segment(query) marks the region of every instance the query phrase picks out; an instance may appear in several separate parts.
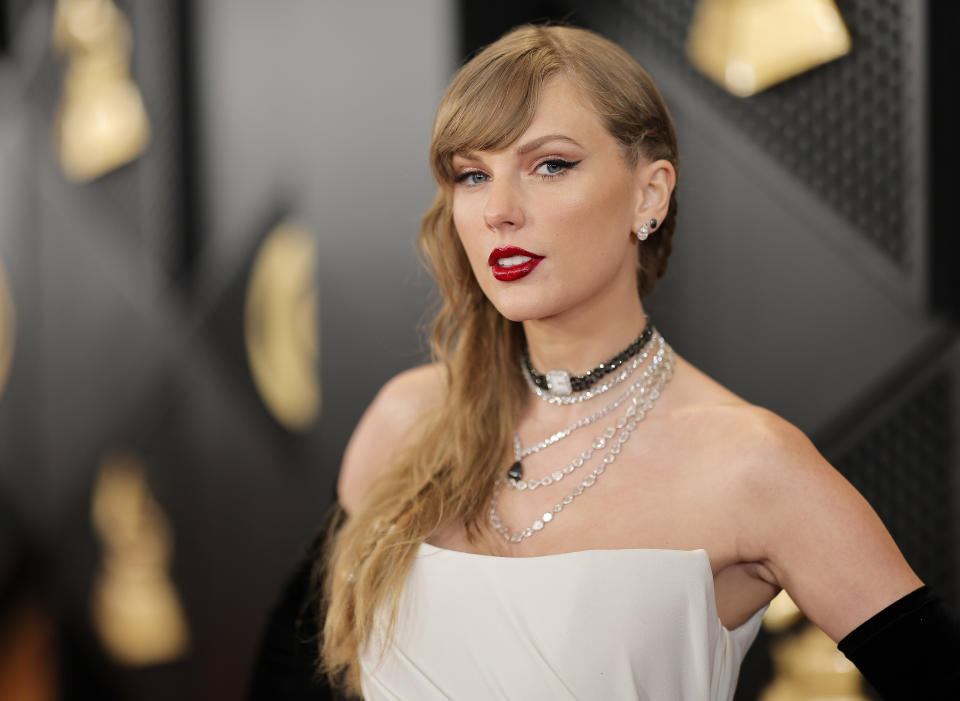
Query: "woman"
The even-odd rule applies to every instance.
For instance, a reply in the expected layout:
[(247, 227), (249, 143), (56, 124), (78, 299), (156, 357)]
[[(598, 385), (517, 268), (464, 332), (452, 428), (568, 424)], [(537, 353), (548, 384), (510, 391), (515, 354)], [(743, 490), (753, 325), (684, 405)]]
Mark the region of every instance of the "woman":
[(838, 642), (880, 612), (902, 622), (933, 608), (928, 593), (864, 498), (821, 457), (801, 432), (780, 418), (737, 397), (676, 355), (647, 318), (642, 303), (666, 268), (676, 218), (677, 143), (669, 113), (650, 77), (621, 48), (581, 28), (525, 26), (487, 47), (456, 74), (437, 111), (430, 158), (440, 189), (422, 227), (421, 246), (437, 278), (442, 304), (432, 333), (436, 363), (400, 374), (384, 387), (361, 420), (348, 446), (337, 489), (347, 519), (332, 538), (325, 564), (322, 667), (364, 698), (730, 699), (742, 660), (768, 603), (783, 587), (812, 621)]

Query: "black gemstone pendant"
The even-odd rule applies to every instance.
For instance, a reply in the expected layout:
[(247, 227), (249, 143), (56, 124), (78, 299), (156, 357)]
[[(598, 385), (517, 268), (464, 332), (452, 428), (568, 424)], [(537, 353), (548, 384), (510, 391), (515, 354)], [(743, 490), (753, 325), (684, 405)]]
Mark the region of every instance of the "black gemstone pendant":
[(523, 472), (521, 463), (518, 459), (511, 467), (508, 471), (508, 478), (515, 481), (519, 481), (523, 479)]

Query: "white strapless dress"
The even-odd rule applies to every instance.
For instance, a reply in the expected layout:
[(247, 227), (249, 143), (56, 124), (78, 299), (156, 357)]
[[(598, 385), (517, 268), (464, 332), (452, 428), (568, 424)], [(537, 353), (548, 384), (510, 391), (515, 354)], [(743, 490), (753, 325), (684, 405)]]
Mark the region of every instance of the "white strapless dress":
[(706, 550), (631, 549), (582, 551), (535, 557), (497, 557), (464, 553), (422, 544), (404, 590), (395, 637), (382, 656), (375, 641), (362, 655), (362, 683), (365, 701), (397, 700), (410, 701), (507, 699), (521, 701), (576, 699), (584, 700), (725, 701), (732, 699), (743, 656), (756, 636), (766, 606), (735, 630), (727, 630), (718, 619), (710, 561)]

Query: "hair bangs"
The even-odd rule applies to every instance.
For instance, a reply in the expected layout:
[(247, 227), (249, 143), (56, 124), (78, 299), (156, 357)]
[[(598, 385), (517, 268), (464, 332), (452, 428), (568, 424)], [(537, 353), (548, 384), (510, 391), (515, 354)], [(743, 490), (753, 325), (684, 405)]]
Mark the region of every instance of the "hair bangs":
[(547, 79), (563, 69), (563, 62), (554, 46), (548, 44), (522, 47), (504, 47), (491, 57), (482, 52), (467, 64), (451, 85), (438, 108), (431, 148), (431, 164), (439, 184), (451, 184), (455, 178), (452, 162), (454, 154), (475, 151), (496, 151), (508, 147), (524, 133), (534, 118), (542, 88)]

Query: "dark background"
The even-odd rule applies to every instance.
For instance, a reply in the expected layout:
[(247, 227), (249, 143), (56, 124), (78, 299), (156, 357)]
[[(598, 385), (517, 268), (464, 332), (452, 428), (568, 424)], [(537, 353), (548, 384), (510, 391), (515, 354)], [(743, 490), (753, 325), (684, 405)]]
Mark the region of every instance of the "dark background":
[[(522, 20), (560, 19), (595, 29), (625, 46), (653, 75), (672, 110), (681, 142), (680, 216), (670, 268), (650, 302), (653, 317), (677, 351), (732, 390), (798, 424), (873, 504), (919, 575), (960, 609), (957, 445), (960, 299), (955, 215), (957, 7), (955, 3), (842, 0), (837, 3), (854, 40), (851, 54), (747, 99), (733, 98), (691, 69), (682, 49), (694, 5), (692, 0), (580, 2), (243, 2), (220, 0), (116, 3), (131, 21), (135, 41), (132, 68), (155, 133), (143, 157), (87, 185), (70, 184), (59, 171), (50, 136), (64, 68), (49, 44), (54, 2), (45, 0), (0, 1), (0, 255), (16, 308), (16, 345), (11, 377), (0, 394), (0, 626), (26, 600), (38, 601), (56, 627), (64, 694), (119, 699), (241, 699), (262, 623), (280, 585), (325, 516), (346, 438), (384, 380), (426, 358), (420, 328), (429, 308), (430, 280), (418, 267), (413, 240), (433, 190), (426, 159), (432, 113), (447, 81), (464, 57)], [(91, 488), (103, 456), (121, 448), (139, 455), (147, 468), (150, 488), (174, 527), (172, 575), (190, 626), (191, 651), (176, 661), (144, 669), (119, 666), (101, 650), (89, 621), (89, 596), (101, 553), (90, 522)], [(254, 387), (242, 341), (242, 305), (254, 253), (272, 224), (285, 213), (297, 215), (317, 237), (322, 415), (306, 432), (292, 433), (273, 420)], [(763, 632), (744, 665), (738, 699), (754, 699), (769, 676), (768, 635)]]

